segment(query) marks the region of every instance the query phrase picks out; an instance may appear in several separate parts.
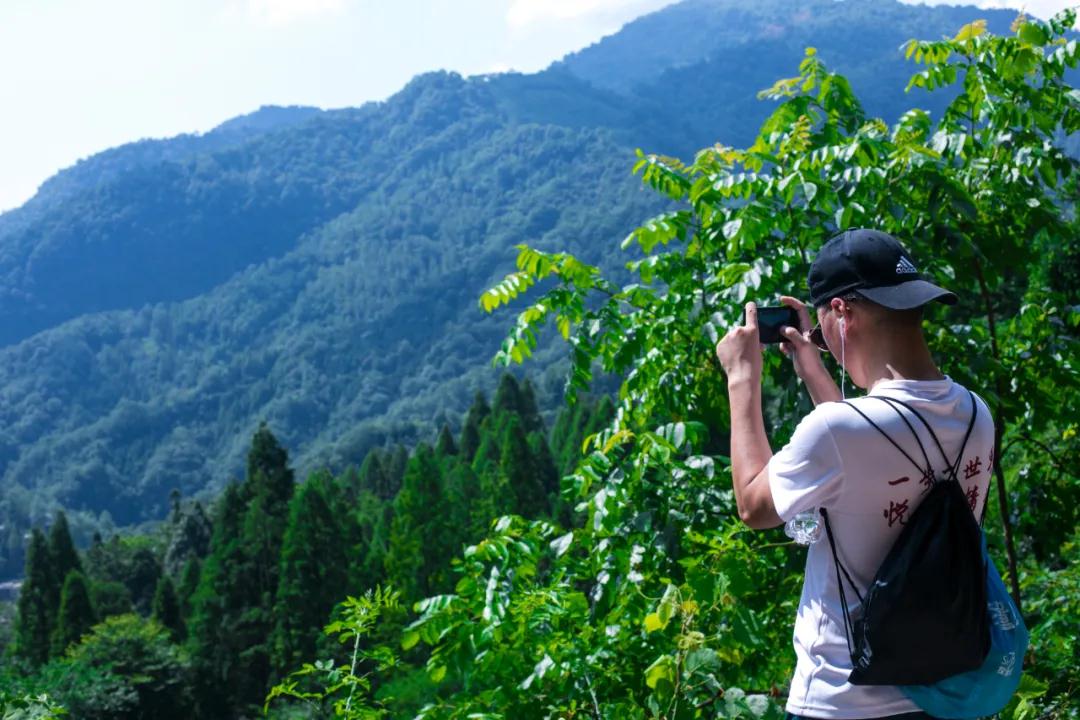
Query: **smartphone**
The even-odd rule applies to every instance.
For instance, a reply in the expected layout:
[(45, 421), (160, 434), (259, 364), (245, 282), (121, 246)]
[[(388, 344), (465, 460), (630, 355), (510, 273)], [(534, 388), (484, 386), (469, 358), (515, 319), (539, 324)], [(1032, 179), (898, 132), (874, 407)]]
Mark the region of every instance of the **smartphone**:
[[(783, 327), (799, 328), (799, 318), (795, 309), (785, 306), (777, 307), (757, 307), (757, 313), (760, 342), (764, 344), (778, 343), (785, 339), (780, 333)], [(743, 320), (745, 325), (745, 309)]]

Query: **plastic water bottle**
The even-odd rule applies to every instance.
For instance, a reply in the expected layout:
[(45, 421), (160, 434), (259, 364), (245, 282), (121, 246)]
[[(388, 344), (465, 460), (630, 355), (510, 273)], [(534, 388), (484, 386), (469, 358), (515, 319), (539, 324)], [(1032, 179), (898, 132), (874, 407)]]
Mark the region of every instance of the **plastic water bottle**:
[(799, 513), (785, 524), (785, 534), (799, 544), (809, 546), (820, 539), (822, 532), (822, 527), (817, 510), (813, 509)]

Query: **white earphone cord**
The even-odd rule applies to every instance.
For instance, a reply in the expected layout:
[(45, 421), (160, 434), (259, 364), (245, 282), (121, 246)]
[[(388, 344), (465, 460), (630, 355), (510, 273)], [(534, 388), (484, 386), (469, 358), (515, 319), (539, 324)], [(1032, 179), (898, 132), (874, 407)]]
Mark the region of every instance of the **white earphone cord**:
[(841, 316), (839, 323), (840, 325), (841, 349), (841, 364), (842, 374), (841, 389), (842, 399), (846, 400), (845, 386), (846, 384), (846, 366), (845, 343), (845, 338), (846, 334), (844, 320)]

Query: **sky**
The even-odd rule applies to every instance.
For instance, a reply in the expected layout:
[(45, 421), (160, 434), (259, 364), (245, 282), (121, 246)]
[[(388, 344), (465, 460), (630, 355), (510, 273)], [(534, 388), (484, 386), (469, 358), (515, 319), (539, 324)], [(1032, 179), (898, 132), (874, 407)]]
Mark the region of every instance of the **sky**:
[[(672, 0), (93, 0), (0, 0), (0, 205), (0, 212), (22, 205), (51, 174), (95, 153), (134, 140), (206, 131), (228, 119), (266, 105), (311, 105), (328, 109), (388, 98), (417, 73), (446, 68), (467, 75), (513, 70), (531, 73), (614, 32), (631, 19), (671, 4)], [(978, 0), (981, 7), (1025, 7), (1029, 13), (1045, 17), (1078, 0)]]

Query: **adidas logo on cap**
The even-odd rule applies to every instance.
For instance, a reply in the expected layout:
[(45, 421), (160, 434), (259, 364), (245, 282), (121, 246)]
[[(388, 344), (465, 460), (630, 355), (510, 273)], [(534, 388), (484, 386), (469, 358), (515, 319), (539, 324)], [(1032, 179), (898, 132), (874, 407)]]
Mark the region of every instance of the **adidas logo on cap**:
[(896, 273), (901, 274), (918, 273), (917, 269), (911, 261), (906, 257), (902, 256), (896, 266)]

